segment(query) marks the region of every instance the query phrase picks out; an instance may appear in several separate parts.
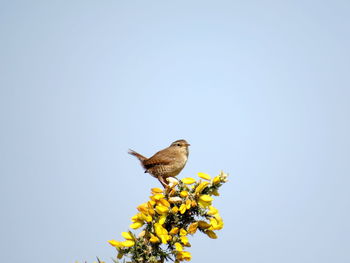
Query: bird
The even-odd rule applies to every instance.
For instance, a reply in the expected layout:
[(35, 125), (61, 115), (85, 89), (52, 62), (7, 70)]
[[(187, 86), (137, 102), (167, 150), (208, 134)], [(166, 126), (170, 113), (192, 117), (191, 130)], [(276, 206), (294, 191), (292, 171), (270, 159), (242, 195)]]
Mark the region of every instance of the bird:
[(136, 157), (140, 162), (146, 173), (148, 173), (154, 177), (157, 178), (164, 188), (168, 186), (166, 182), (166, 178), (170, 177), (174, 177), (178, 175), (184, 167), (188, 159), (189, 151), (188, 147), (191, 145), (185, 140), (181, 139), (172, 142), (170, 146), (166, 148), (155, 153), (152, 157), (148, 158), (138, 153), (133, 150), (129, 149), (128, 153)]

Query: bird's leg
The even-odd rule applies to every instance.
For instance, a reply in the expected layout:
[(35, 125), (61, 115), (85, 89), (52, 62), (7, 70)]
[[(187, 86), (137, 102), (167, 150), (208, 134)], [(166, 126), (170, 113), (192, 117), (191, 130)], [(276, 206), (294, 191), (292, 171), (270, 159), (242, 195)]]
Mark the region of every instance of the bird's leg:
[(157, 178), (165, 189), (167, 186), (168, 186), (166, 182), (165, 182), (163, 177), (162, 176), (158, 176)]

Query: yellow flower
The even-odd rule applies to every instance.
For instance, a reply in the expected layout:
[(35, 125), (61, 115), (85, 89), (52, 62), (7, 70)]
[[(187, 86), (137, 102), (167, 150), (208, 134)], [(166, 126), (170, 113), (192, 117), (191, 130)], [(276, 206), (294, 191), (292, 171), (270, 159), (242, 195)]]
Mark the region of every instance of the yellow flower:
[(113, 246), (119, 248), (126, 247), (130, 247), (134, 246), (135, 242), (132, 240), (127, 240), (122, 242), (114, 240), (109, 240), (108, 242)]
[(135, 242), (132, 240), (128, 240), (121, 242), (121, 243), (123, 247), (130, 247), (134, 246)]
[(197, 181), (193, 178), (189, 177), (185, 178), (184, 177), (181, 181), (185, 184), (192, 184), (196, 182)]
[(216, 239), (217, 237), (217, 235), (211, 230), (206, 230), (205, 233), (206, 235), (207, 233), (208, 237), (213, 238), (211, 239)]
[(176, 251), (183, 251), (183, 246), (179, 243), (177, 242), (174, 244), (175, 246)]
[(151, 222), (152, 220), (152, 216), (151, 216), (147, 214), (141, 213), (139, 216), (140, 219), (142, 219), (137, 221), (142, 221)]
[(192, 200), (191, 205), (192, 207), (196, 207), (197, 206), (197, 202), (194, 200)]
[(163, 244), (167, 244), (168, 241), (171, 240), (172, 237), (169, 235), (164, 235), (160, 237), (162, 238), (161, 239)]
[(118, 248), (122, 247), (121, 242), (120, 241), (112, 240), (107, 241), (111, 244), (109, 245), (111, 245)]
[(174, 206), (171, 210), (175, 215), (179, 210), (180, 209), (176, 206)]
[(218, 209), (214, 208), (216, 207), (210, 206), (209, 209), (210, 210), (206, 213), (209, 215), (213, 215), (218, 214)]
[(161, 239), (162, 243), (166, 244), (167, 242), (167, 241), (171, 240), (172, 237), (169, 234), (168, 236), (168, 231), (161, 225), (159, 223), (155, 223), (154, 226), (155, 231), (158, 237)]
[(165, 199), (160, 199), (159, 201), (162, 205), (166, 207), (170, 207), (170, 203)]
[(219, 192), (216, 190), (215, 190), (211, 193), (215, 196), (220, 196)]
[(155, 212), (153, 208), (151, 209), (149, 209), (148, 212), (150, 216), (154, 216), (155, 214)]
[(161, 193), (157, 193), (159, 194), (154, 194), (156, 195), (151, 196), (151, 200), (158, 201), (163, 198), (164, 198), (164, 195)]
[(205, 173), (200, 172), (196, 174), (198, 175), (198, 176), (203, 179), (207, 180), (211, 180), (211, 179), (210, 175), (209, 175)]
[(206, 207), (210, 206), (213, 199), (211, 196), (207, 195), (201, 195), (199, 198), (199, 199), (198, 203), (203, 207), (205, 208)]
[(166, 216), (164, 215), (160, 217), (158, 221), (159, 224), (162, 225), (164, 224), (166, 220)]
[(152, 209), (156, 203), (154, 200), (149, 200), (147, 204), (148, 204), (149, 209)]
[(187, 231), (186, 230), (182, 228), (181, 230), (180, 228), (180, 236), (186, 236), (187, 235)]
[(131, 221), (134, 222), (140, 221), (138, 214), (137, 214), (135, 215), (131, 218)]
[(201, 220), (202, 221), (198, 221), (198, 227), (203, 230), (204, 229), (208, 229), (211, 225), (206, 222)]
[(188, 233), (192, 235), (193, 233), (194, 235), (197, 230), (198, 226), (198, 222), (193, 222), (195, 223), (190, 224), (188, 228)]
[(203, 191), (205, 187), (209, 185), (209, 182), (205, 181), (203, 182), (202, 182), (196, 187), (195, 192), (197, 194), (201, 193)]
[(191, 200), (187, 199), (186, 202), (186, 209), (190, 209), (191, 208), (191, 204), (192, 204)]
[(166, 214), (169, 210), (169, 208), (162, 205), (157, 205), (156, 208), (156, 212), (161, 215), (164, 214)]
[(140, 221), (136, 222), (130, 225), (130, 228), (135, 229), (137, 229), (141, 227), (142, 225), (143, 227), (143, 222), (138, 222)]
[(148, 207), (147, 203), (144, 203), (140, 205), (136, 208), (141, 212), (146, 213), (147, 213), (149, 208)]
[(189, 261), (191, 260), (191, 256), (190, 252), (184, 251), (180, 251), (178, 252), (177, 252), (176, 256), (178, 260), (182, 261), (184, 260)]
[(152, 193), (156, 194), (159, 193), (163, 193), (163, 189), (159, 188), (153, 188), (151, 189)]
[(188, 237), (186, 236), (180, 236), (180, 239), (184, 246), (186, 246), (190, 247), (191, 245), (188, 240)]
[(208, 229), (213, 230), (219, 230), (223, 228), (224, 224), (222, 219), (219, 214), (217, 214), (213, 216), (215, 217), (210, 219), (210, 223), (211, 227)]
[(181, 204), (180, 208), (179, 209), (180, 213), (183, 214), (186, 212), (186, 205), (185, 204)]
[(220, 183), (220, 176), (216, 176), (215, 178), (214, 176), (213, 183), (214, 185)]
[(129, 232), (122, 232), (122, 236), (126, 239), (129, 240), (133, 240), (134, 239), (133, 235)]
[(150, 242), (153, 243), (159, 243), (160, 242), (159, 238), (151, 233), (151, 235)]
[(199, 198), (199, 200), (206, 202), (210, 202), (214, 200), (210, 195), (201, 195)]
[(186, 191), (181, 191), (180, 196), (183, 197), (187, 197), (188, 196), (188, 192)]
[(172, 228), (170, 232), (169, 233), (169, 234), (174, 235), (175, 235), (179, 232), (179, 228), (177, 227), (173, 227), (175, 228)]

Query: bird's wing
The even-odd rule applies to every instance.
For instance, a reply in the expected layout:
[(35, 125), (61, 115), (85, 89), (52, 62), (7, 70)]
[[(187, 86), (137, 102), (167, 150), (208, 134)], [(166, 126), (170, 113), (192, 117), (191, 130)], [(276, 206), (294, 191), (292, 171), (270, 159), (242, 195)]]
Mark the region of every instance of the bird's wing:
[(174, 154), (171, 151), (167, 150), (168, 151), (161, 150), (148, 159), (143, 162), (144, 165), (146, 169), (148, 169), (158, 165), (167, 165), (171, 163), (175, 158)]

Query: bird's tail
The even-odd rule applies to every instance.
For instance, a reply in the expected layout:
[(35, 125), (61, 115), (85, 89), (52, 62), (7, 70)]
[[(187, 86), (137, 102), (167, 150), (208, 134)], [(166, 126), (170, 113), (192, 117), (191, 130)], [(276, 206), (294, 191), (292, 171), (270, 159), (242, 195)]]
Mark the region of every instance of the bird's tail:
[(130, 149), (129, 149), (128, 153), (134, 156), (139, 159), (140, 162), (143, 163), (143, 161), (147, 159), (147, 158), (140, 154)]

